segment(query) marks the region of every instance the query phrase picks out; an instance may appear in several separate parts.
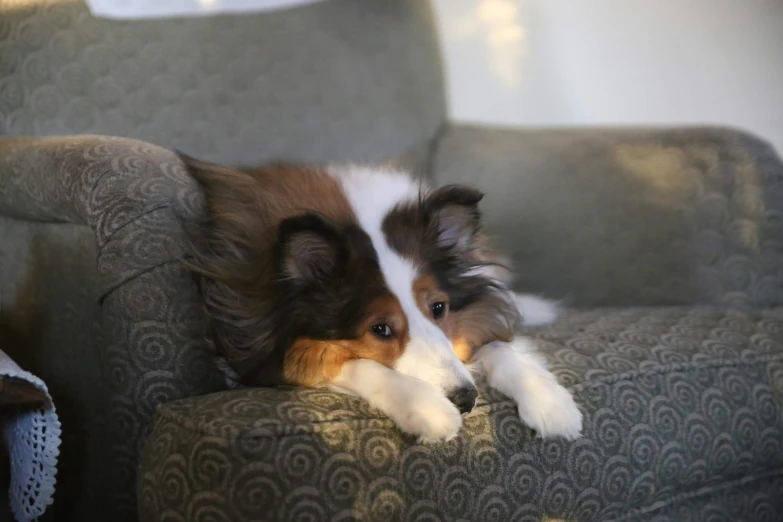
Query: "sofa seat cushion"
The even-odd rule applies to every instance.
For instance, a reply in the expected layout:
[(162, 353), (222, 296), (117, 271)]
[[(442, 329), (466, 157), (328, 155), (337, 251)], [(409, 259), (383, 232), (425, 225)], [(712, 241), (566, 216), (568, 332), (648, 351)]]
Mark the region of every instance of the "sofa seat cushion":
[[(395, 428), (392, 422), (357, 398), (312, 389), (241, 389), (176, 401), (160, 407), (142, 453), (138, 495), (141, 520), (428, 520), (541, 520), (545, 517), (573, 520), (676, 519), (688, 513), (722, 512), (732, 520), (771, 520), (783, 518), (783, 309), (745, 311), (703, 307), (574, 310), (552, 326), (531, 330), (560, 380), (572, 391), (585, 416), (584, 437), (574, 442), (541, 440), (520, 422), (513, 402), (479, 383), (481, 395), (476, 408), (465, 417), (461, 434), (448, 444), (419, 445)], [(732, 498), (732, 513), (726, 512), (726, 498)]]

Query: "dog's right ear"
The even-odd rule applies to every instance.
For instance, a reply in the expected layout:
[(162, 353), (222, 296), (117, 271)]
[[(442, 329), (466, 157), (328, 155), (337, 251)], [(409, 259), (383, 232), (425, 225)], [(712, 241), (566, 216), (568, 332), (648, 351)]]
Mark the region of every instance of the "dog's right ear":
[(288, 280), (303, 284), (322, 283), (337, 275), (338, 268), (344, 255), (344, 247), (339, 230), (335, 226), (316, 214), (305, 214), (305, 215), (288, 218), (282, 221), (279, 226), (278, 253), (278, 271)]
[(462, 250), (471, 245), (480, 229), (480, 219), (481, 215), (478, 206), (483, 197), (482, 193), (475, 188), (465, 185), (454, 184), (442, 187), (432, 192), (425, 201), (425, 208), (431, 221), (431, 225), (435, 227), (436, 244), (442, 248)]

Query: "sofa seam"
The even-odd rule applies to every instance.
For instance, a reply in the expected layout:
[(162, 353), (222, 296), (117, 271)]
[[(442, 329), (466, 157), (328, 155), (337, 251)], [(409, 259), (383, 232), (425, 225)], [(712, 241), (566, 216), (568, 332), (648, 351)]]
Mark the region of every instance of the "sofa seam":
[(158, 211), (171, 207), (171, 200), (166, 201), (138, 213), (123, 223), (115, 227), (104, 239), (100, 247), (101, 253), (106, 245), (107, 245), (111, 242), (115, 235), (127, 227), (131, 225), (147, 215), (152, 214)]
[[(99, 267), (106, 247), (112, 241), (116, 234), (144, 217), (163, 210), (169, 209), (172, 205), (171, 201), (166, 201), (137, 214), (112, 230), (98, 247), (98, 251), (96, 257), (96, 263)], [(111, 293), (118, 288), (140, 276), (166, 264), (178, 260), (170, 258), (161, 261), (151, 266), (139, 269), (124, 277), (110, 284), (101, 284), (101, 294), (99, 298), (100, 303)]]
[(153, 265), (137, 271), (121, 279), (115, 283), (102, 288), (98, 301), (101, 303), (111, 294), (119, 288), (134, 280), (159, 268), (174, 263), (178, 263), (180, 259), (167, 259)]
[[(706, 368), (712, 370), (742, 366), (761, 366), (777, 360), (783, 360), (783, 354), (760, 356), (750, 360), (737, 361), (733, 360), (720, 360), (707, 363), (683, 363), (642, 371), (633, 371), (625, 372), (616, 376), (609, 376), (570, 386), (566, 386), (567, 389), (578, 392), (591, 388), (603, 386), (612, 386), (622, 381), (630, 381), (649, 375), (659, 375), (665, 373), (689, 373)], [(311, 422), (305, 425), (293, 426), (287, 429), (282, 429), (278, 426), (271, 426), (269, 431), (276, 431), (275, 433), (256, 435), (256, 437), (266, 439), (275, 439), (292, 435), (310, 435), (323, 432), (322, 426), (344, 424), (354, 424), (359, 425), (371, 423), (382, 423), (390, 426), (394, 424), (390, 419), (380, 416), (370, 418), (336, 419)], [(215, 433), (201, 427), (196, 427), (195, 423), (182, 414), (174, 412), (167, 408), (167, 404), (163, 403), (156, 408), (158, 415), (173, 421), (182, 428), (201, 435), (215, 436), (228, 440), (236, 440), (240, 437), (227, 437), (223, 434)], [(477, 408), (498, 409), (504, 409), (515, 406), (513, 399), (505, 399), (477, 406)]]

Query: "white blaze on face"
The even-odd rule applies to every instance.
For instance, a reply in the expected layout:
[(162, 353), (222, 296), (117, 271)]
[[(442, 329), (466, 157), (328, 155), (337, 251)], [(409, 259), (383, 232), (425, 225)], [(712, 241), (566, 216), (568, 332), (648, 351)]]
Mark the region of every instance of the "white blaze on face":
[(369, 236), (378, 255), (379, 264), (388, 288), (397, 298), (408, 320), (410, 340), (395, 367), (397, 371), (425, 381), (446, 393), (474, 382), (470, 373), (454, 354), (451, 342), (441, 329), (422, 313), (413, 294), (413, 283), (418, 274), (415, 266), (391, 249), (382, 231), (383, 221), (388, 212), (401, 203), (418, 200), (419, 186), (405, 174), (392, 171), (347, 167), (342, 169), (333, 169), (332, 174), (340, 180), (361, 227)]

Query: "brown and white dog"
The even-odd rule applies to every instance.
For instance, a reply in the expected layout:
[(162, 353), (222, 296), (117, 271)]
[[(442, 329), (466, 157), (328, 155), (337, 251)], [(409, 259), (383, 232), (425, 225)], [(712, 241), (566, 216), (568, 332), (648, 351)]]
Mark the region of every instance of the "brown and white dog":
[(430, 190), (406, 173), (392, 169), (353, 166), (313, 168), (280, 165), (254, 169), (233, 169), (181, 156), (188, 169), (205, 191), (209, 219), (198, 228), (191, 267), (199, 276), (216, 346), (243, 384), (324, 387), (360, 396), (390, 417), (403, 430), (426, 442), (449, 440), (458, 434), (463, 414), (473, 408), (477, 395), (471, 370), (485, 375), (489, 385), (517, 401), (520, 419), (543, 436), (579, 437), (583, 418), (568, 391), (557, 382), (530, 340), (516, 335), (520, 325), (547, 322), (555, 317), (555, 306), (540, 299), (512, 294), (508, 286), (510, 273), (483, 237), (478, 206), (482, 193), (458, 184)]

